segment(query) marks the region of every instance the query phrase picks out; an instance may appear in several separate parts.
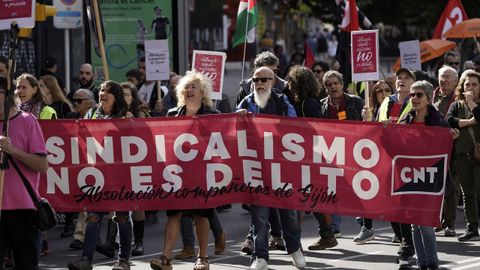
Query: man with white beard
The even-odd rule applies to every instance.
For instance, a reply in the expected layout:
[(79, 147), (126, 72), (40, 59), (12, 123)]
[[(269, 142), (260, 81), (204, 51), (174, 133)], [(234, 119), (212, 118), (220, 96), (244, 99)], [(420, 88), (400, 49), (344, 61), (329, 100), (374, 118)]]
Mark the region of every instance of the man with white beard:
[[(295, 111), (285, 95), (272, 91), (273, 81), (275, 74), (269, 67), (261, 67), (255, 70), (252, 79), (254, 86), (254, 91), (246, 96), (238, 105), (237, 111), (240, 115), (245, 116), (249, 113), (279, 115), (283, 116), (296, 117)], [(253, 235), (254, 247), (251, 259), (252, 263), (249, 269), (254, 270), (268, 270), (269, 251), (268, 238), (269, 232), (268, 220), (270, 213), (270, 209), (264, 206), (252, 205), (251, 218), (251, 226), (253, 226)], [(294, 266), (299, 269), (305, 268), (306, 264), (305, 259), (302, 253), (300, 241), (301, 231), (298, 221), (296, 211), (284, 209), (278, 209), (279, 216), (287, 251), (292, 257)]]

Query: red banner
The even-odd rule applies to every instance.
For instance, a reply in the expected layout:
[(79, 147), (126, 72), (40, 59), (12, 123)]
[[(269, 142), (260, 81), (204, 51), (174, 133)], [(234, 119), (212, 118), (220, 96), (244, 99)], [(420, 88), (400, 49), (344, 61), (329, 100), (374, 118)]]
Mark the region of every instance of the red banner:
[(71, 121), (67, 120), (41, 121), (47, 147), (50, 167), (41, 180), (40, 192), (60, 211), (96, 210), (144, 210), (209, 208), (229, 203), (250, 203), (274, 207), (333, 213), (433, 226), (439, 224), (452, 138), (448, 129), (400, 125), (384, 125), (372, 123), (293, 118), (259, 115), (252, 117), (239, 117), (235, 113), (197, 117)]

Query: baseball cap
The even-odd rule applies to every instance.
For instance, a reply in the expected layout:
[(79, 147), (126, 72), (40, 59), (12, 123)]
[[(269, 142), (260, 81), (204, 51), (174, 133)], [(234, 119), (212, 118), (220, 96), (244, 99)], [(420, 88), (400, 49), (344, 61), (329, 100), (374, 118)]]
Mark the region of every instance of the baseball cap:
[(416, 81), (416, 77), (414, 73), (410, 70), (406, 68), (401, 68), (397, 70), (395, 74), (396, 74), (397, 77), (400, 73), (404, 72), (408, 74), (414, 81)]

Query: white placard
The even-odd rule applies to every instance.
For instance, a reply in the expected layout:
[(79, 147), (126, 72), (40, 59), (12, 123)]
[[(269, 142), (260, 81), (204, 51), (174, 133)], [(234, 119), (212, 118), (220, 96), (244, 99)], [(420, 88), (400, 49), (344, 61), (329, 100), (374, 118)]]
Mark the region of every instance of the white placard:
[(35, 1), (31, 0), (0, 0), (0, 30), (7, 30), (11, 28), (11, 24), (13, 20), (18, 24), (19, 28), (33, 28), (35, 24)]
[(145, 40), (145, 47), (146, 79), (148, 81), (165, 80), (169, 80), (169, 60), (168, 39), (162, 40)]
[(399, 43), (400, 55), (400, 63), (402, 68), (406, 68), (412, 70), (421, 70), (420, 46), (419, 40), (412, 40), (410, 41), (401, 42)]
[(82, 13), (83, 9), (82, 0), (53, 0), (53, 4), (56, 8), (57, 12), (53, 19), (54, 27), (62, 29), (71, 29), (80, 28), (83, 22), (83, 18)]

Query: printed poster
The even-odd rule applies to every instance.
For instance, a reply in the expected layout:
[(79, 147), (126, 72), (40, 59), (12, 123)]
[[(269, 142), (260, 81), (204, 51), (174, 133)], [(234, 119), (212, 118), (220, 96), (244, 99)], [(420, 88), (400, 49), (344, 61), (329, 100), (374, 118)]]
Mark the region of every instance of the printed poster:
[(223, 85), (225, 64), (226, 58), (226, 53), (220, 52), (207, 51), (193, 50), (193, 56), (192, 69), (200, 72), (210, 79), (212, 83), (213, 89), (212, 95), (212, 99), (221, 100), (222, 96)]
[[(112, 0), (110, 1), (99, 1), (106, 36), (105, 47), (107, 62), (109, 69), (110, 79), (117, 81), (126, 81), (125, 75), (128, 70), (137, 68), (138, 59), (145, 57), (145, 46), (144, 42), (147, 40), (159, 40), (164, 39), (168, 40), (169, 56), (169, 63), (173, 63), (173, 35), (172, 31), (173, 27), (173, 0), (130, 1)], [(103, 70), (101, 58), (95, 54), (95, 50), (92, 45), (90, 52), (97, 80), (103, 80)]]
[(379, 49), (378, 30), (368, 30), (364, 31), (355, 31), (351, 32), (351, 52), (352, 74), (352, 81), (360, 81), (379, 80)]

